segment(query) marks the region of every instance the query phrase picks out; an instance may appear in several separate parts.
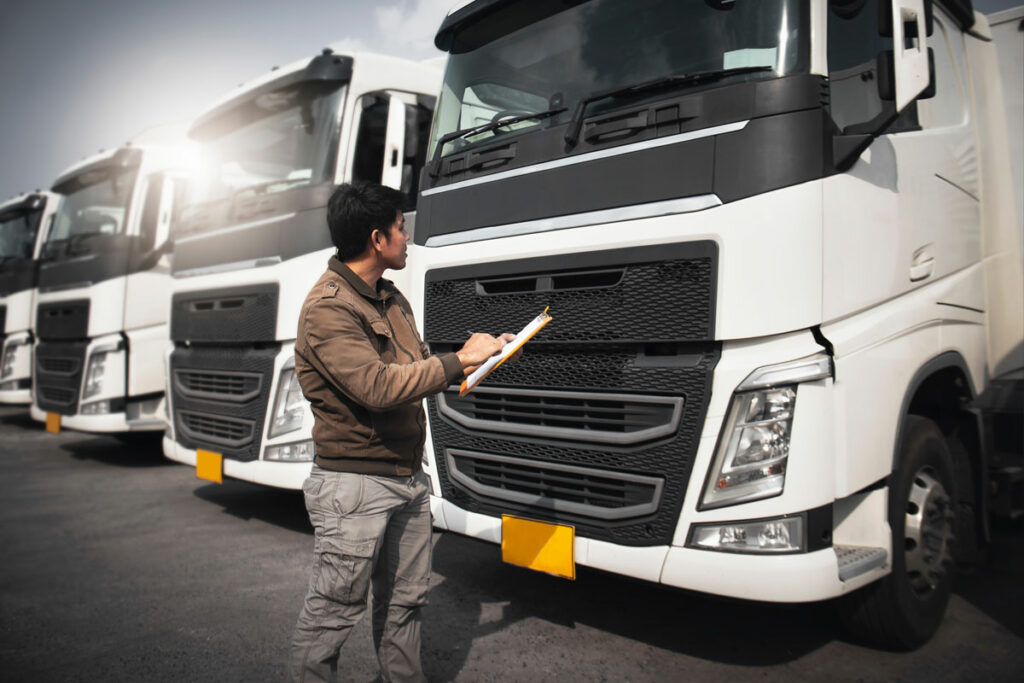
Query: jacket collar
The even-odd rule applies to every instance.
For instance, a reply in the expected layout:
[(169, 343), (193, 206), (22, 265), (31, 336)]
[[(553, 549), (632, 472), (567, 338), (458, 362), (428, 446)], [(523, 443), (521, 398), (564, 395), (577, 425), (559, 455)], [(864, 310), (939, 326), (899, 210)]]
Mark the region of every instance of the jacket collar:
[(391, 281), (384, 278), (378, 279), (378, 289), (374, 290), (360, 277), (336, 256), (332, 256), (329, 261), (328, 268), (342, 277), (357, 293), (366, 298), (377, 301), (385, 301), (398, 291)]

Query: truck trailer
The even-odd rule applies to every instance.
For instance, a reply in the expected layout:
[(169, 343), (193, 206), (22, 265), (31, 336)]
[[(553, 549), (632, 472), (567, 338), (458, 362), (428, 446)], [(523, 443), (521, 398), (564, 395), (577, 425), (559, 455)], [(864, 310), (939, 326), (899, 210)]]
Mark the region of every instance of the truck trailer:
[(164, 430), (164, 351), (167, 344), (169, 271), (166, 249), (176, 189), (182, 187), (190, 161), (188, 146), (144, 141), (166, 138), (166, 130), (145, 134), (121, 147), (97, 153), (68, 168), (54, 183), (52, 189), (61, 199), (40, 254), (35, 325), (32, 418), (45, 422), (48, 430), (71, 429), (115, 434)]
[(31, 403), (31, 377), (32, 333), (35, 304), (39, 252), (57, 203), (57, 196), (44, 190), (15, 197), (0, 204), (0, 403), (27, 406)]
[[(219, 482), (225, 476), (287, 489), (300, 489), (313, 461), (312, 414), (295, 377), (293, 349), (301, 304), (334, 252), (326, 222), (326, 204), (337, 183), (370, 179), (401, 190), (408, 196), (408, 210), (413, 208), (441, 71), (434, 66), (368, 53), (336, 53), (328, 47), (319, 55), (270, 72), (228, 94), (194, 121), (188, 133), (200, 149), (199, 172), (189, 194), (188, 206), (175, 225), (167, 384), (172, 420), (162, 443), (165, 457), (195, 467), (198, 477)], [(400, 272), (396, 278), (401, 289), (407, 289)]]
[(593, 0), (543, 4), (516, 0), (473, 0), (450, 11), (435, 37), (437, 47), (449, 53), (418, 202), (412, 299), (433, 352), (456, 350), (468, 329), (495, 333), (520, 326), (548, 307), (553, 320), (528, 344), (521, 360), (501, 366), (479, 387), (461, 397), (457, 386), (427, 402), (435, 525), (501, 545), (503, 560), (571, 578), (578, 564), (670, 586), (740, 599), (791, 603), (832, 600), (853, 633), (889, 647), (912, 648), (928, 640), (942, 620), (957, 562), (968, 561), (986, 541), (993, 484), (1013, 485), (1020, 455), (995, 460), (988, 412), (994, 387), (1020, 386), (1024, 334), (1020, 237), (997, 56), (988, 24), (967, 0), (645, 0)]

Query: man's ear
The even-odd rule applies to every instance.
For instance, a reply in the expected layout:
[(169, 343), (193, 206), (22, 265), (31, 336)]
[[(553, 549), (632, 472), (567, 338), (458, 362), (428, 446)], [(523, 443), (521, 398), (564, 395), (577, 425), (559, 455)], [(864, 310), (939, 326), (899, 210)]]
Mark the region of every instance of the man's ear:
[(373, 229), (369, 238), (369, 246), (371, 250), (378, 251), (380, 250), (385, 242), (384, 235), (380, 229)]

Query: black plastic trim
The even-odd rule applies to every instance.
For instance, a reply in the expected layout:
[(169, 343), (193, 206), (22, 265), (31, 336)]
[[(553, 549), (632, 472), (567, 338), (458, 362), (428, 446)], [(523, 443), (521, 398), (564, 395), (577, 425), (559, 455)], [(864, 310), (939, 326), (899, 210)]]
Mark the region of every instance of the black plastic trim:
[(263, 95), (281, 90), (298, 86), (329, 88), (338, 87), (350, 81), (353, 68), (353, 60), (350, 56), (336, 55), (325, 49), (324, 53), (315, 57), (302, 69), (282, 76), (221, 104), (197, 118), (190, 127), (188, 135), (194, 139), (200, 140), (204, 138), (216, 136), (225, 118)]
[(203, 342), (225, 344), (244, 342), (271, 342), (276, 341), (279, 288), (277, 281), (219, 289), (175, 293), (172, 297), (170, 317), (170, 338), (176, 342)]
[(175, 228), (177, 236), (173, 251), (172, 274), (225, 264), (277, 257), (282, 261), (332, 247), (326, 220), (326, 206), (334, 187), (332, 182), (266, 194), (215, 202), (188, 209)]
[(944, 8), (957, 23), (961, 30), (967, 31), (975, 24), (973, 3), (972, 0), (933, 0)]
[(88, 331), (90, 308), (90, 299), (76, 299), (72, 300), (43, 303), (38, 304), (36, 318), (35, 333), (41, 341), (56, 340), (79, 340), (88, 338)]
[(6, 313), (7, 309), (5, 305), (0, 305), (0, 342), (2, 342), (3, 338), (6, 333)]

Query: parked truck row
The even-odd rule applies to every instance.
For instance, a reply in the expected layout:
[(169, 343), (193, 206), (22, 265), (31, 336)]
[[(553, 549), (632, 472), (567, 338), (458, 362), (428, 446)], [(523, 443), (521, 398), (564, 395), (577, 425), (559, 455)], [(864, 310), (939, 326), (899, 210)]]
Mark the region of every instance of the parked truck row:
[(578, 564), (671, 586), (743, 599), (791, 603), (834, 599), (850, 630), (882, 645), (913, 648), (929, 638), (941, 621), (957, 564), (973, 561), (986, 544), (992, 514), (1017, 515), (1024, 468), (1024, 268), (1021, 217), (1021, 84), (1022, 8), (985, 19), (965, 0), (740, 0), (696, 2), (601, 0), (544, 5), (518, 0), (475, 0), (459, 4), (445, 17), (434, 42), (448, 56), (445, 70), (392, 57), (328, 51), (263, 75), (226, 95), (191, 123), (187, 151), (135, 144), (82, 161), (42, 192), (0, 204), (5, 324), (0, 401), (31, 401), (31, 414), (49, 426), (114, 433), (162, 428), (164, 455), (217, 482), (226, 476), (272, 486), (300, 489), (314, 455), (311, 413), (295, 379), (293, 353), (300, 304), (332, 252), (325, 222), (326, 200), (337, 183), (372, 179), (407, 195), (410, 267), (392, 276), (415, 307), (423, 338), (435, 353), (456, 349), (469, 331), (517, 328), (548, 306), (554, 318), (522, 356), (463, 397), (456, 386), (427, 401), (428, 433), (423, 468), (430, 475), (435, 526), (502, 545), (505, 558), (522, 557), (519, 519), (557, 540), (533, 568), (570, 576)]

